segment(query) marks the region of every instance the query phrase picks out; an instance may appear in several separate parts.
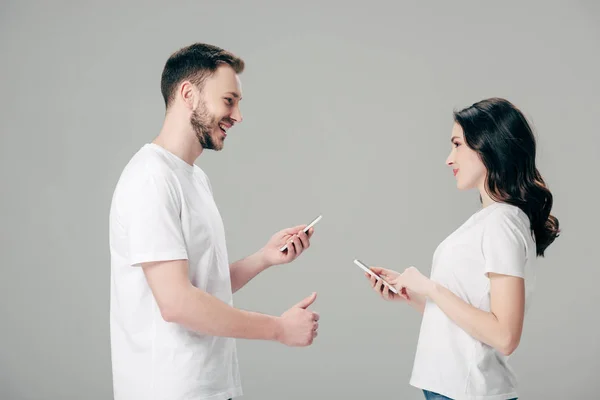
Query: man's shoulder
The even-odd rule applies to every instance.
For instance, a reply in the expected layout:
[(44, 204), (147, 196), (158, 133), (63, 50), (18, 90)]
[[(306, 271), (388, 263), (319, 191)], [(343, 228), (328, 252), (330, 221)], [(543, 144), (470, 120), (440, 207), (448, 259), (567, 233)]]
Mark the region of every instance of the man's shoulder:
[(175, 169), (169, 159), (163, 154), (155, 150), (150, 145), (143, 145), (132, 157), (124, 169), (121, 178), (122, 183), (133, 184), (137, 182), (142, 183), (150, 179), (156, 178), (161, 179), (176, 179), (174, 172)]
[(168, 194), (177, 197), (180, 184), (176, 173), (173, 167), (165, 157), (147, 145), (145, 145), (134, 154), (124, 168), (114, 189), (112, 200), (113, 206), (117, 206), (118, 209), (122, 208), (129, 204), (139, 202), (140, 196), (144, 196), (150, 193), (153, 195), (159, 193), (164, 195)]
[(120, 214), (126, 213), (133, 207), (141, 207), (154, 201), (162, 201), (167, 198), (179, 203), (179, 195), (180, 183), (174, 167), (164, 155), (145, 144), (130, 159), (124, 168), (115, 187), (112, 199), (111, 212), (116, 211)]

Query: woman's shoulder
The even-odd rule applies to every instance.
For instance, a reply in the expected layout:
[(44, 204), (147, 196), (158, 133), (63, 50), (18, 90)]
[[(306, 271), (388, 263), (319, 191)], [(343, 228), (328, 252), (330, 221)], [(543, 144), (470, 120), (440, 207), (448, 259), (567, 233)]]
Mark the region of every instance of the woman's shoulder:
[(533, 242), (533, 236), (531, 230), (531, 226), (529, 218), (525, 212), (517, 206), (502, 202), (498, 202), (492, 204), (488, 214), (484, 221), (485, 227), (484, 229), (488, 231), (499, 232), (506, 234), (510, 234), (518, 237), (529, 245)]
[(517, 206), (504, 202), (496, 202), (488, 207), (491, 207), (489, 215), (490, 219), (503, 220), (507, 220), (515, 222), (519, 222), (526, 225), (526, 226), (530, 225), (529, 217), (527, 215), (522, 209)]

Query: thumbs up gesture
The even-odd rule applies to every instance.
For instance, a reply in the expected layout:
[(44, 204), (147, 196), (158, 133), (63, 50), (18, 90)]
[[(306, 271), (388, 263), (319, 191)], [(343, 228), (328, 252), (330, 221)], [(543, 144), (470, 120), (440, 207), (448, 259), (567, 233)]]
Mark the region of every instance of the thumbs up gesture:
[(316, 293), (313, 293), (281, 315), (280, 320), (280, 331), (278, 337), (278, 341), (288, 346), (298, 347), (311, 345), (314, 339), (317, 335), (319, 315), (306, 309), (316, 300)]

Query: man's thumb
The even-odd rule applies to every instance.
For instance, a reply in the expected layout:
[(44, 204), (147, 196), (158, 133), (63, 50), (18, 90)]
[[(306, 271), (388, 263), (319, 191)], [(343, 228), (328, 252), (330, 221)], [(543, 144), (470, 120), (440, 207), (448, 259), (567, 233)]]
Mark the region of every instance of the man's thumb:
[(305, 309), (308, 307), (315, 301), (316, 297), (316, 292), (313, 292), (311, 295), (304, 299), (295, 306), (297, 307)]

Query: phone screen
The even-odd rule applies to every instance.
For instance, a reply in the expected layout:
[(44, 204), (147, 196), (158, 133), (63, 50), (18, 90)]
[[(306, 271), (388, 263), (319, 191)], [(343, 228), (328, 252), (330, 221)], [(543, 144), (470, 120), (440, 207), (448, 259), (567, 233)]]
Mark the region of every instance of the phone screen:
[(398, 291), (380, 276), (372, 271), (363, 263), (359, 260), (355, 258), (354, 263), (366, 272), (380, 280), (394, 293), (398, 294)]

